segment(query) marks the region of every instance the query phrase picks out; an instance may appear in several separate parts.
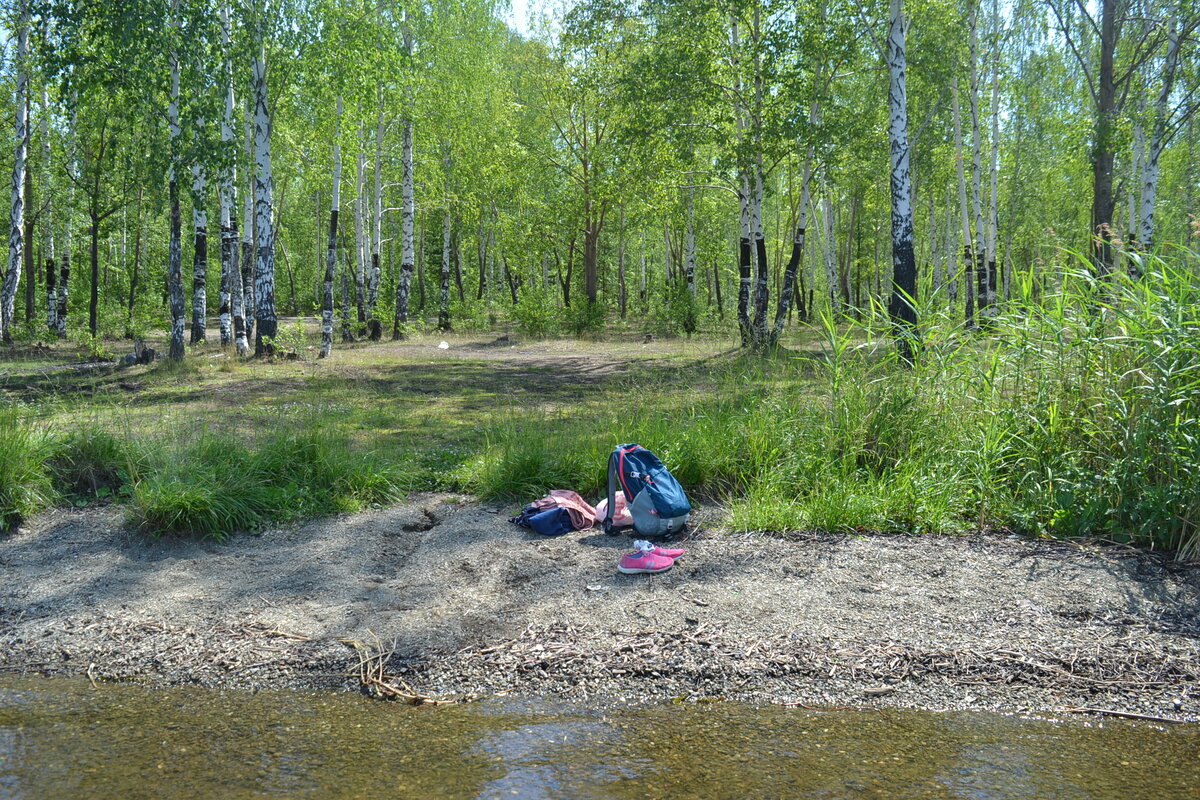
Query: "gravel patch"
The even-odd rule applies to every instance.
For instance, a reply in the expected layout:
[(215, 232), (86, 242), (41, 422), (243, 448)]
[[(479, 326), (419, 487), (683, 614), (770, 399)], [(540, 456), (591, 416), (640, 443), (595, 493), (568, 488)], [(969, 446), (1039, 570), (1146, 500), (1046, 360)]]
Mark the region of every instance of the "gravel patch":
[(589, 530), (546, 540), (506, 523), (509, 510), (450, 495), (429, 495), (398, 507), (218, 542), (147, 539), (126, 525), (120, 509), (53, 510), (0, 542), (0, 672), (89, 675), (95, 681), (118, 679), (244, 687), (359, 688), (362, 660), (369, 657), (385, 679), (420, 696), (551, 695), (594, 703), (719, 698), (804, 705), (1050, 711), (1096, 708), (1200, 722), (1200, 568), (1129, 548), (1073, 545), (1000, 536), (948, 538), (809, 533), (784, 539), (727, 531), (714, 511), (701, 512), (682, 561), (662, 575), (620, 575), (614, 566), (630, 540)]

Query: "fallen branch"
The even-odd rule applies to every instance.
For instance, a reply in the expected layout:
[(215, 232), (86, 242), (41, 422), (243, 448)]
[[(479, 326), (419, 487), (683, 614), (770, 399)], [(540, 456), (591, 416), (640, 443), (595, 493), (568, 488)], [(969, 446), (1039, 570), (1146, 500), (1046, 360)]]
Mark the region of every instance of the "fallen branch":
[(1089, 713), (1104, 716), (1174, 724), (1183, 724), (1180, 720), (1145, 714), (1140, 713), (1090, 707), (1068, 707), (1061, 710), (1067, 713)]
[(359, 657), (358, 669), (360, 684), (368, 695), (381, 699), (401, 701), (413, 705), (447, 705), (472, 701), (478, 699), (478, 695), (466, 694), (455, 697), (436, 697), (416, 691), (405, 681), (397, 676), (390, 676), (385, 673), (385, 665), (395, 652), (395, 642), (387, 650), (373, 632), (368, 631), (375, 640), (374, 647), (365, 645), (355, 639), (344, 639), (340, 641), (354, 647)]

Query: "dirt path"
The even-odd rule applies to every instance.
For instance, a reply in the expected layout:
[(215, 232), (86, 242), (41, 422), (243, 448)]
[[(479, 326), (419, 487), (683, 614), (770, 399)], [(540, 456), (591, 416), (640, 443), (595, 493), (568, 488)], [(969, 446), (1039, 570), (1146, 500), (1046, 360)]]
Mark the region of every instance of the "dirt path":
[(0, 543), (0, 669), (240, 686), (352, 686), (358, 657), (346, 639), (395, 649), (386, 669), (425, 693), (545, 693), (592, 701), (692, 697), (719, 697), (813, 704), (1052, 710), (1085, 705), (1200, 721), (1200, 570), (1132, 551), (994, 538), (965, 539), (814, 535), (792, 541), (735, 535), (703, 522), (676, 569), (659, 576), (620, 576), (614, 566), (628, 539), (587, 531), (547, 541), (508, 524), (502, 510), (447, 496), (430, 496), (387, 511), (315, 521), (297, 529), (238, 538), (226, 544), (148, 540), (124, 527), (120, 510), (54, 511)]

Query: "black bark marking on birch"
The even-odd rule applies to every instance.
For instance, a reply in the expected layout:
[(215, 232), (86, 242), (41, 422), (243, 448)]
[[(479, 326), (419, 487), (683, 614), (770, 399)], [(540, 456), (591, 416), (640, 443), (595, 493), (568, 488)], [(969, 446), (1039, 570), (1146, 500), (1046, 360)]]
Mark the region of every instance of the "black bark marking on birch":
[(194, 344), (204, 342), (206, 338), (206, 294), (207, 272), (207, 227), (198, 225), (195, 230), (193, 270), (193, 301), (190, 343)]
[[(241, 250), (241, 276), (243, 300), (243, 310), (245, 333), (248, 342), (255, 336), (256, 303), (254, 286), (253, 255), (253, 247), (250, 241), (243, 239), (240, 244)], [(248, 235), (250, 231), (244, 231), (243, 235)]]
[(45, 260), (46, 276), (47, 314), (47, 322), (48, 330), (52, 332), (57, 331), (57, 321), (56, 317), (57, 305), (56, 275), (57, 265), (54, 259), (49, 258)]
[(751, 339), (751, 324), (749, 307), (750, 297), (752, 245), (750, 239), (744, 236), (739, 239), (739, 284), (737, 313), (739, 330), (742, 347), (748, 346)]
[(68, 308), (68, 298), (70, 270), (70, 259), (69, 254), (64, 252), (62, 259), (58, 289), (56, 324), (59, 337), (65, 337)]
[[(379, 341), (382, 337), (382, 326), (377, 317), (376, 313), (377, 285), (372, 291), (372, 301), (369, 307), (369, 318), (367, 323), (368, 337), (370, 341)], [(379, 275), (380, 265), (380, 258), (379, 253), (372, 253), (372, 275), (375, 276)]]
[(799, 228), (794, 238), (790, 255), (784, 270), (782, 286), (780, 291), (774, 324), (768, 344), (774, 347), (778, 342), (791, 309), (793, 298), (796, 292), (796, 284), (797, 272), (804, 246), (805, 234), (804, 228)]
[(168, 274), (167, 279), (172, 325), (168, 355), (171, 360), (180, 361), (184, 356), (183, 328), (185, 316), (182, 280), (181, 215), (178, 183), (173, 174), (169, 186), (170, 220)]
[(319, 354), (321, 358), (329, 357), (332, 349), (333, 329), (334, 283), (336, 267), (336, 253), (339, 209), (333, 208), (331, 212), (325, 267), (322, 286), (322, 344)]
[(411, 263), (402, 263), (400, 273), (397, 290), (396, 309), (393, 333), (393, 340), (400, 340), (405, 338), (402, 325), (407, 323), (408, 318), (411, 284), (415, 266)]
[(221, 226), (220, 237), (221, 282), (220, 290), (221, 302), (219, 311), (221, 323), (220, 330), (220, 339), (222, 346), (228, 346), (233, 341), (229, 323), (233, 302), (233, 274), (234, 253), (236, 246), (236, 235), (229, 224)]
[(755, 345), (760, 347), (766, 345), (767, 333), (767, 318), (769, 294), (769, 266), (765, 240), (763, 236), (755, 235), (755, 245), (757, 265), (757, 276), (754, 299), (755, 314), (753, 332), (753, 338)]

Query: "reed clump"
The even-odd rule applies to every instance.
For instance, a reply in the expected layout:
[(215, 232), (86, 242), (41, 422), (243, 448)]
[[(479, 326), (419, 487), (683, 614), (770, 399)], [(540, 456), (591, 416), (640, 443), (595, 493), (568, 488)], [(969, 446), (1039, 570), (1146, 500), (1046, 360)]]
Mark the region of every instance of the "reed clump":
[(820, 356), (731, 363), (701, 391), (672, 392), (670, 383), (633, 382), (612, 393), (619, 401), (581, 415), (567, 413), (541, 419), (523, 413), (496, 421), (488, 430), (488, 447), (459, 472), (463, 485), (487, 497), (527, 497), (557, 485), (595, 494), (604, 491), (606, 456), (616, 441), (637, 441), (656, 451), (691, 491), (728, 503), (735, 527), (762, 530), (824, 529), (951, 533), (980, 528), (1002, 528), (1038, 535), (1099, 537), (1194, 555), (1200, 544), (1200, 285), (1191, 265), (1155, 261), (1140, 280), (1118, 275), (1099, 282), (1088, 271), (1064, 269), (1040, 284), (1027, 275), (1003, 313), (967, 330), (957, 315), (929, 301), (922, 310), (921, 347), (913, 364), (901, 363), (888, 343), (886, 319), (879, 309), (865, 309), (859, 320), (824, 318)]

